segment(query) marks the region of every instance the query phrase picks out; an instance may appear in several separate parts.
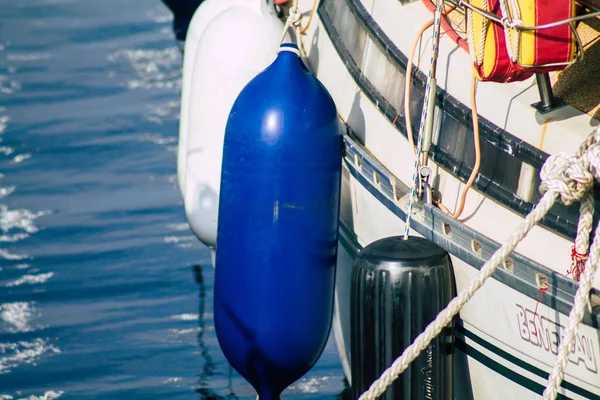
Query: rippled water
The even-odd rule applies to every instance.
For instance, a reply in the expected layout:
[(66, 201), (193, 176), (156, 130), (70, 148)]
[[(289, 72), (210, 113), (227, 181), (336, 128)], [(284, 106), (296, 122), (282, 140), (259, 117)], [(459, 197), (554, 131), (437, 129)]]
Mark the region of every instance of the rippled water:
[[(181, 59), (170, 30), (171, 16), (159, 0), (0, 0), (0, 249), (0, 399), (136, 398), (255, 398), (252, 390), (228, 365), (218, 347), (211, 316), (213, 271), (208, 250), (202, 247), (187, 227), (175, 178)], [(343, 375), (332, 340), (314, 370), (285, 393), (284, 398), (335, 398), (344, 390)]]

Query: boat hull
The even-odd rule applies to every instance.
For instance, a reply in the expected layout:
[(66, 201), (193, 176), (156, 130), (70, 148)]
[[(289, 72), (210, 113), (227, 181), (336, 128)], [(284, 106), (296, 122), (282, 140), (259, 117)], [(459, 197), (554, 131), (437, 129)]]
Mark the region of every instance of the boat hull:
[[(388, 73), (381, 58), (368, 59), (381, 49), (376, 42), (381, 33), (375, 29), (363, 35), (359, 28), (370, 20), (356, 16), (359, 0), (324, 1), (319, 8), (319, 18), (307, 33), (303, 44), (309, 53), (309, 65), (334, 97), (347, 129), (342, 189), (340, 239), (336, 287), (334, 332), (344, 370), (350, 382), (350, 300), (352, 261), (360, 249), (378, 239), (403, 233), (407, 209), (408, 191), (413, 163), (406, 136), (392, 120), (398, 116), (392, 103), (385, 103), (372, 94), (378, 89), (367, 77), (367, 68), (377, 65), (381, 73)], [(455, 399), (537, 399), (543, 391), (555, 360), (560, 338), (564, 333), (577, 284), (563, 275), (570, 263), (572, 240), (555, 225), (550, 224), (536, 228), (461, 311), (457, 325), (455, 370)], [(458, 291), (464, 289), (488, 259), (523, 219), (523, 213), (482, 191), (470, 190), (464, 220), (458, 222), (431, 205), (419, 205), (414, 213), (411, 233), (434, 241), (450, 253)], [(599, 319), (597, 308), (582, 321), (569, 361), (561, 394), (572, 399), (600, 399), (600, 373)], [(437, 187), (446, 202), (458, 198), (464, 177), (438, 157), (429, 164), (440, 181)], [(348, 3), (350, 11), (345, 15), (337, 9), (337, 15), (331, 15), (332, 4), (338, 5)], [(538, 304), (539, 287), (548, 282), (549, 290), (542, 295)], [(346, 31), (336, 30), (335, 19), (344, 21)], [(348, 28), (353, 18), (359, 21), (357, 29)], [(351, 46), (367, 43), (361, 53)], [(516, 172), (527, 176), (522, 165)], [(594, 292), (592, 302), (598, 301)]]
[[(454, 376), (455, 398), (460, 399), (503, 399), (510, 398), (537, 399), (544, 389), (547, 377), (556, 358), (559, 336), (563, 335), (568, 319), (567, 315), (543, 304), (538, 304), (535, 299), (510, 285), (492, 277), (463, 308), (460, 313), (456, 331)], [(336, 288), (334, 332), (344, 371), (350, 381), (350, 307), (352, 263), (358, 251), (372, 241), (403, 232), (404, 222), (397, 214), (399, 210), (394, 210), (393, 202), (382, 199), (383, 195), (347, 157), (345, 164), (343, 187), (342, 210), (351, 211), (350, 218), (347, 213), (342, 217)], [(575, 350), (570, 356), (562, 392), (568, 399), (595, 399), (600, 397), (598, 329), (582, 323), (576, 338)], [(447, 244), (445, 248), (451, 251), (451, 258), (458, 290), (464, 289), (470, 280), (478, 274), (479, 268), (464, 260), (466, 254)], [(507, 276), (511, 272), (500, 271)], [(382, 221), (375, 224), (371, 221)]]

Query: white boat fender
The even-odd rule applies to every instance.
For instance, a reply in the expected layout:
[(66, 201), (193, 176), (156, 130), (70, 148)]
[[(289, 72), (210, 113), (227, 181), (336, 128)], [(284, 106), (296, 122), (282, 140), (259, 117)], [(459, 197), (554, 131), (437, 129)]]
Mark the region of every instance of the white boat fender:
[(216, 241), (221, 168), (225, 128), (232, 105), (244, 86), (275, 59), (284, 24), (277, 19), (270, 1), (258, 0), (250, 0), (233, 6), (217, 15), (205, 29), (198, 42), (190, 80), (189, 113), (187, 117), (187, 141), (185, 145), (186, 159), (184, 199), (186, 215), (191, 229), (200, 240), (209, 247), (214, 248)]
[(210, 22), (223, 12), (236, 5), (249, 3), (252, 0), (206, 0), (197, 9), (192, 18), (187, 29), (187, 33), (184, 50), (181, 98), (180, 110), (179, 140), (178, 145), (177, 166), (178, 184), (181, 194), (185, 199), (185, 175), (187, 152), (188, 125), (190, 105), (190, 96), (192, 84), (192, 79), (198, 44), (202, 36)]

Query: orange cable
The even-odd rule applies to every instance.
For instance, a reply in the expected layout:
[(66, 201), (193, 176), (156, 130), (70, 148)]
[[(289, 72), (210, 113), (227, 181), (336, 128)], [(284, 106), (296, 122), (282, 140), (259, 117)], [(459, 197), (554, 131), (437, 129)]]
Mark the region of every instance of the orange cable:
[[(456, 219), (463, 213), (468, 192), (478, 175), (481, 163), (481, 154), (480, 137), (476, 99), (476, 93), (477, 79), (475, 73), (473, 73), (471, 88), (471, 98), (473, 130), (473, 134), (475, 153), (475, 163), (471, 174), (461, 194), (459, 204), (455, 212), (451, 213), (449, 209), (440, 202), (435, 203), (444, 213), (449, 214)], [(412, 131), (412, 125), (410, 119), (410, 97), (412, 86), (412, 74), (414, 55), (418, 44), (424, 32), (433, 25), (434, 21), (433, 19), (424, 24), (419, 31), (415, 40), (408, 59), (406, 73), (404, 107), (406, 130), (411, 150), (414, 158), (416, 155), (415, 145)], [(454, 10), (457, 6), (453, 6), (450, 10), (444, 10), (444, 16)], [(463, 41), (455, 40), (460, 47), (465, 48)]]
[(481, 161), (480, 136), (476, 101), (476, 91), (477, 81), (475, 73), (473, 73), (471, 88), (472, 121), (473, 123), (473, 135), (475, 151), (475, 163), (470, 176), (463, 190), (460, 198), (460, 202), (455, 212), (452, 216), (454, 218), (458, 218), (463, 212), (466, 200), (467, 193), (478, 175)]
[(405, 87), (404, 110), (405, 117), (406, 131), (413, 157), (416, 157), (416, 153), (414, 140), (412, 130), (412, 126), (410, 118), (410, 97), (412, 86), (412, 72), (414, 55), (418, 44), (424, 32), (433, 25), (435, 19), (431, 19), (421, 28), (416, 37), (407, 63)]
[(310, 25), (316, 10), (318, 3), (319, 5), (319, 0), (314, 0), (313, 3), (313, 5), (310, 12), (308, 21), (306, 25), (300, 29), (301, 34), (305, 34), (308, 29)]

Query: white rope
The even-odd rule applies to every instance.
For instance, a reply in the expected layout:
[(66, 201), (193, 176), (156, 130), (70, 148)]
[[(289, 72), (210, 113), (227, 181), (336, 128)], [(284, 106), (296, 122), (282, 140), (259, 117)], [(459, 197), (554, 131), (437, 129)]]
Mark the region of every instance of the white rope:
[(294, 27), (297, 41), (300, 42), (301, 34), (301, 25), (302, 15), (299, 10), (298, 4), (298, 0), (294, 0), (292, 7), (290, 7), (289, 11), (289, 15), (284, 26), (282, 34), (280, 40), (281, 45), (284, 41), (289, 28), (293, 26)]
[[(360, 396), (359, 400), (373, 400), (382, 394), (409, 365), (452, 320), (492, 274), (500, 263), (504, 261), (535, 224), (545, 216), (557, 199), (568, 205), (583, 198), (587, 191), (592, 189), (593, 176), (590, 170), (590, 162), (596, 175), (600, 167), (600, 146), (588, 139), (577, 154), (572, 155), (561, 153), (549, 157), (542, 168), (540, 175), (542, 180), (540, 190), (544, 195), (534, 208), (524, 219), (520, 226), (483, 266), (477, 276), (469, 282), (468, 286), (459, 292), (415, 340), (373, 384)], [(589, 281), (583, 280), (577, 293), (565, 342), (561, 343), (561, 347), (566, 346), (553, 371), (551, 385), (559, 386), (566, 361), (570, 344), (569, 339), (573, 339), (587, 303), (592, 279), (596, 266), (587, 266), (584, 275)], [(600, 256), (600, 238), (595, 240), (591, 250), (596, 252), (587, 262), (596, 264)], [(600, 131), (596, 130), (594, 134), (597, 140)], [(596, 233), (600, 237), (600, 229)]]
[[(581, 200), (580, 207), (580, 214), (577, 228), (577, 232), (574, 246), (577, 253), (582, 256), (587, 256), (590, 243), (590, 238), (593, 222), (593, 214), (595, 206), (594, 196), (592, 190), (588, 190)], [(580, 146), (580, 148), (576, 154), (580, 157), (596, 140), (596, 131)], [(577, 264), (576, 260), (573, 261)]]
[(475, 46), (474, 41), (475, 40), (474, 33), (473, 11), (469, 8), (466, 9), (467, 17), (467, 31), (468, 29), (467, 41), (469, 48), (469, 52), (471, 56), (473, 63), (479, 66), (480, 64), (478, 59), (478, 55), (475, 50)]
[(589, 304), (589, 296), (592, 286), (593, 279), (600, 259), (600, 225), (596, 230), (590, 251), (590, 255), (587, 261), (583, 275), (579, 283), (579, 287), (576, 293), (573, 307), (569, 315), (569, 321), (567, 330), (564, 337), (560, 343), (557, 360), (550, 375), (548, 385), (543, 394), (543, 400), (554, 400), (558, 394), (558, 390), (564, 377), (564, 371), (567, 365), (570, 352), (576, 335), (578, 330), (578, 326), (583, 318), (586, 308)]
[[(588, 257), (582, 277), (579, 283), (579, 287), (575, 295), (573, 307), (569, 315), (568, 327), (564, 337), (560, 343), (557, 359), (549, 377), (549, 382), (543, 394), (543, 400), (555, 400), (564, 376), (564, 371), (568, 363), (568, 359), (579, 325), (585, 315), (585, 310), (589, 305), (591, 288), (600, 257), (600, 226), (597, 226)], [(582, 247), (582, 254), (586, 254), (589, 241), (589, 235), (593, 218), (593, 212), (594, 202), (592, 192), (594, 188), (589, 188), (581, 204), (581, 211), (576, 242), (576, 249), (578, 245)], [(588, 148), (584, 156), (588, 162), (588, 168), (592, 170), (596, 179), (600, 179), (600, 147), (597, 143)], [(600, 131), (596, 130), (596, 140)]]
[[(488, 29), (490, 24), (490, 20), (488, 18), (482, 17), (482, 21), (480, 37), (479, 46), (479, 51), (477, 59), (478, 60), (478, 64), (480, 67), (483, 63), (485, 51), (486, 38)], [(488, 2), (484, 1), (482, 5), (484, 10), (488, 12)]]
[[(520, 11), (518, 5), (515, 0), (511, 1), (512, 9), (506, 0), (500, 0), (500, 6), (502, 14), (502, 22), (504, 29), (506, 48), (510, 57), (511, 61), (516, 63), (518, 59), (519, 36), (520, 37), (518, 32), (514, 31), (514, 28), (522, 25), (520, 18)], [(513, 33), (515, 37), (513, 41)]]
[[(515, 0), (502, 0), (499, 2), (502, 15), (501, 20), (504, 30), (505, 44), (510, 60), (517, 63), (518, 59), (520, 42), (520, 34), (517, 28), (522, 27), (523, 23), (520, 18), (520, 11), (518, 2)], [(478, 13), (481, 17), (481, 27), (480, 39), (477, 47), (478, 51), (475, 51), (475, 42), (473, 16), (475, 12), (471, 8), (467, 8), (467, 28), (468, 32), (467, 39), (472, 59), (479, 67), (483, 64), (487, 32), (490, 23), (490, 19), (484, 15)], [(490, 12), (487, 1), (483, 1), (480, 6), (482, 10)]]
[[(469, 50), (472, 60), (476, 66), (480, 66), (483, 64), (484, 54), (488, 24), (489, 22), (488, 18), (481, 16), (481, 31), (477, 49), (479, 50), (477, 52), (475, 48), (474, 19), (475, 12), (469, 8), (466, 9), (467, 15), (467, 30), (468, 28), (467, 42), (469, 46)], [(487, 1), (484, 1), (482, 5), (483, 10), (487, 11)]]
[(511, 16), (511, 19), (509, 27), (511, 28), (512, 32), (515, 37), (513, 49), (514, 57), (514, 62), (518, 64), (518, 59), (520, 52), (520, 45), (521, 33), (519, 28), (523, 27), (523, 23), (521, 19), (520, 6), (519, 2), (516, 0), (511, 0), (511, 2), (513, 13)]
[(581, 201), (580, 206), (580, 215), (578, 223), (577, 232), (575, 243), (575, 250), (582, 255), (587, 255), (590, 242), (590, 235), (593, 223), (593, 215), (595, 203), (592, 191), (588, 191)]

